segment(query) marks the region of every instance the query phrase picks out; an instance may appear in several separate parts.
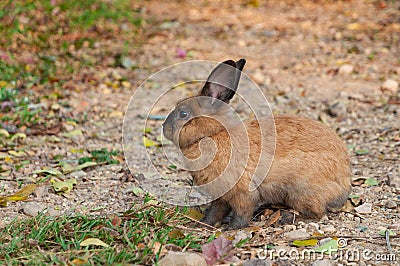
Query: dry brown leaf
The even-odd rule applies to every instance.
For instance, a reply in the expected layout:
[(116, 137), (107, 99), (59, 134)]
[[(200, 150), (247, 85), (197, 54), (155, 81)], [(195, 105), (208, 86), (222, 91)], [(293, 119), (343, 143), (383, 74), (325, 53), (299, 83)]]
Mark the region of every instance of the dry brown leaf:
[(280, 210), (277, 211), (273, 214), (270, 216), (270, 218), (266, 221), (265, 226), (266, 227), (268, 227), (277, 222), (281, 216)]
[(122, 219), (118, 216), (117, 215), (113, 215), (112, 218), (111, 224), (115, 227), (119, 227), (121, 225)]

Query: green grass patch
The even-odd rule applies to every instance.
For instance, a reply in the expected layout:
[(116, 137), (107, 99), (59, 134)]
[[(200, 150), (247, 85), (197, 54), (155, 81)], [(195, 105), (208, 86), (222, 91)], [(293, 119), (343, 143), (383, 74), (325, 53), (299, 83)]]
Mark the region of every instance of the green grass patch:
[(119, 153), (119, 152), (115, 150), (109, 151), (105, 148), (101, 148), (103, 149), (91, 151), (91, 157), (83, 157), (78, 160), (78, 164), (83, 164), (87, 162), (107, 163), (108, 164), (119, 164), (119, 161), (115, 158)]
[[(136, 14), (140, 11), (133, 7), (133, 2), (129, 0), (104, 1), (92, 0), (85, 1), (75, 0), (68, 1), (66, 0), (53, 3), (49, 0), (30, 1), (14, 0), (3, 1), (0, 5), (0, 30), (4, 35), (0, 43), (11, 45), (16, 41), (20, 40), (27, 44), (43, 47), (49, 47), (51, 41), (57, 41), (56, 38), (74, 32), (82, 32), (87, 30), (94, 25), (104, 25), (104, 28), (97, 28), (98, 32), (114, 30), (113, 26), (123, 23), (127, 23), (137, 27), (141, 25), (142, 21), (141, 17)], [(81, 42), (79, 38), (74, 41)]]
[[(16, 88), (22, 87), (27, 88), (44, 85), (48, 88), (53, 89), (68, 80), (68, 76), (79, 71), (83, 68), (91, 67), (103, 61), (94, 56), (91, 51), (96, 50), (94, 43), (114, 39), (131, 43), (138, 32), (142, 23), (140, 12), (134, 1), (126, 0), (107, 1), (103, 0), (90, 0), (86, 1), (70, 0), (57, 1), (43, 0), (35, 1), (8, 0), (0, 2), (0, 47), (4, 47), (0, 51), (0, 83), (6, 82)], [(76, 56), (75, 51), (85, 49), (86, 56)], [(93, 54), (98, 55), (98, 51)]]
[[(117, 263), (154, 264), (158, 259), (159, 255), (154, 247), (156, 245), (174, 244), (185, 249), (199, 250), (202, 240), (190, 232), (183, 230), (178, 235), (175, 228), (179, 225), (183, 226), (190, 221), (181, 214), (185, 211), (177, 209), (170, 209), (153, 205), (144, 205), (141, 207), (130, 211), (119, 217), (103, 218), (80, 215), (65, 217), (50, 217), (42, 215), (26, 220), (15, 220), (0, 231), (0, 260), (12, 265), (24, 264), (29, 265), (69, 264), (74, 260), (84, 261), (88, 264), (110, 265)], [(96, 246), (84, 247), (80, 245), (87, 238), (96, 238), (108, 245), (108, 247)]]
[[(0, 121), (2, 126), (6, 128), (11, 126), (17, 128), (23, 126), (29, 126), (36, 123), (39, 118), (38, 116), (41, 111), (41, 108), (31, 108), (30, 104), (35, 103), (29, 97), (25, 95), (21, 95), (18, 90), (5, 87), (0, 87)], [(9, 128), (10, 131), (14, 131), (13, 130)]]

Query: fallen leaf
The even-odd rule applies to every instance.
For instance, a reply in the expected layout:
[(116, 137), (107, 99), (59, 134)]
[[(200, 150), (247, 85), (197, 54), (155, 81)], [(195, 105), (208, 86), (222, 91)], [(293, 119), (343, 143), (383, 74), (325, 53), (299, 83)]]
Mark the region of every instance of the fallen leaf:
[(81, 165), (73, 166), (67, 163), (64, 163), (62, 166), (62, 172), (65, 174), (71, 173), (72, 172), (81, 170), (85, 168), (97, 165), (97, 162), (93, 162), (89, 161), (82, 164)]
[(360, 232), (364, 232), (368, 230), (369, 229), (365, 226), (357, 226), (357, 228)]
[(97, 238), (88, 238), (84, 240), (80, 243), (80, 246), (84, 247), (93, 245), (98, 246), (108, 247), (110, 246), (99, 239)]
[(21, 157), (26, 156), (26, 153), (23, 151), (19, 151), (11, 150), (7, 152), (9, 153), (9, 154), (16, 157)]
[(113, 215), (113, 217), (111, 221), (111, 224), (115, 227), (119, 227), (121, 225), (122, 221), (122, 219), (117, 215)]
[(10, 135), (8, 131), (4, 129), (0, 129), (0, 136), (3, 135), (6, 137), (9, 137)]
[(157, 241), (158, 242), (154, 242), (152, 248), (154, 254), (158, 254), (161, 250), (162, 249), (162, 245), (161, 243)]
[(88, 261), (89, 260), (85, 259), (76, 258), (70, 262), (72, 265), (78, 265), (76, 266), (84, 265), (88, 263)]
[(53, 187), (56, 192), (69, 193), (70, 193), (73, 187), (73, 185), (75, 185), (77, 184), (77, 180), (75, 179), (70, 179), (63, 181), (56, 181), (55, 179), (51, 179), (50, 182), (51, 182)]
[(360, 186), (360, 185), (364, 184), (364, 183), (367, 178), (367, 177), (360, 176), (358, 177), (354, 177), (352, 180), (352, 185), (356, 186)]
[(367, 178), (364, 182), (364, 184), (371, 186), (375, 186), (379, 184), (379, 183), (376, 179), (372, 178)]
[(70, 150), (71, 153), (76, 153), (83, 154), (84, 150), (83, 148), (78, 149), (72, 148)]
[(144, 249), (148, 246), (146, 244), (142, 243), (138, 243), (137, 246), (138, 249)]
[(389, 229), (385, 229), (387, 230), (382, 230), (377, 233), (382, 236), (386, 236), (386, 232), (388, 232), (388, 235), (391, 236), (395, 236), (396, 234), (396, 233)]
[(269, 218), (265, 223), (265, 227), (268, 227), (277, 222), (281, 216), (281, 213), (279, 209), (278, 211), (277, 211), (270, 216)]
[(232, 241), (229, 240), (222, 236), (220, 236), (220, 237), (216, 239), (209, 243), (203, 245), (202, 248), (202, 252), (206, 259), (206, 261), (208, 265), (212, 265), (219, 261), (224, 260), (230, 260), (234, 254), (233, 249)]
[(110, 111), (109, 117), (123, 117), (124, 113), (125, 112), (115, 110), (111, 112)]
[(64, 137), (71, 138), (75, 136), (83, 136), (83, 134), (81, 130), (77, 129), (70, 131), (63, 134)]
[(361, 214), (368, 214), (372, 212), (372, 203), (365, 203), (355, 208), (355, 211)]
[(332, 239), (326, 243), (314, 249), (315, 252), (328, 254), (332, 254), (332, 252), (337, 252), (338, 248), (338, 241), (334, 239)]
[(152, 128), (144, 128), (143, 131), (143, 133), (151, 133), (152, 132)]
[(27, 199), (29, 195), (35, 191), (37, 187), (37, 185), (35, 184), (29, 184), (27, 185), (15, 193), (9, 196), (4, 196), (0, 197), (0, 206), (3, 207), (7, 206), (9, 202), (22, 201)]
[(50, 168), (51, 169), (47, 169), (37, 170), (32, 173), (35, 174), (44, 174), (42, 173), (56, 176), (63, 176), (63, 175), (60, 171), (56, 169)]
[(176, 56), (179, 58), (185, 58), (187, 55), (186, 51), (182, 49), (179, 47), (177, 47), (176, 52)]
[(137, 196), (143, 195), (146, 193), (139, 187), (133, 187), (132, 190), (133, 194)]
[(27, 134), (21, 133), (17, 133), (13, 135), (10, 140), (13, 141), (17, 139), (25, 140), (27, 136), (25, 135)]
[(205, 215), (200, 212), (194, 209), (189, 209), (186, 214), (189, 217), (195, 220), (201, 220), (204, 216)]
[(171, 231), (170, 231), (168, 235), (170, 238), (175, 239), (183, 239), (185, 236), (182, 232), (181, 230), (175, 229)]
[(156, 142), (152, 141), (154, 140), (148, 139), (148, 138), (144, 136), (143, 138), (143, 142), (145, 147), (151, 147), (156, 145)]
[(318, 239), (307, 239), (305, 240), (296, 240), (292, 242), (293, 245), (299, 247), (310, 246), (314, 246), (318, 243)]
[(350, 30), (357, 30), (361, 28), (361, 24), (357, 23), (351, 23), (347, 25), (347, 29)]
[(14, 196), (28, 196), (36, 190), (37, 186), (36, 184), (29, 184), (27, 185), (15, 193), (14, 192)]
[(368, 150), (362, 149), (358, 150), (355, 151), (356, 155), (363, 155), (368, 154)]
[(156, 137), (156, 140), (163, 146), (169, 145), (173, 144), (173, 142), (160, 135)]

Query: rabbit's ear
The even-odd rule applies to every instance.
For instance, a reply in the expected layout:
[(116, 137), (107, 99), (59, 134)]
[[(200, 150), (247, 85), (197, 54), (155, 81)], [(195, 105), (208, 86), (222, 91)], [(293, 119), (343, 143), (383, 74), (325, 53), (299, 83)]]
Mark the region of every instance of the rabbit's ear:
[(229, 101), (234, 95), (237, 89), (241, 75), (241, 71), (246, 63), (246, 59), (241, 59), (236, 62), (232, 60), (228, 60), (221, 63), (212, 71), (207, 80), (202, 90), (200, 95), (204, 96), (208, 96), (213, 98), (212, 103), (214, 103), (216, 98), (224, 102), (229, 103)]

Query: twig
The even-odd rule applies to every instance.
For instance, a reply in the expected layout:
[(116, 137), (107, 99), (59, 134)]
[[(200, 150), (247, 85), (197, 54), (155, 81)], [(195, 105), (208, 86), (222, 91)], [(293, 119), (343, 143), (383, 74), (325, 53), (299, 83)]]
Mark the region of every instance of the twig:
[(204, 230), (203, 229), (195, 228), (189, 228), (184, 226), (178, 225), (170, 225), (171, 227), (175, 227), (175, 228), (187, 231), (199, 232), (200, 233), (204, 232)]
[[(212, 230), (205, 228), (204, 229), (212, 233), (219, 229), (215, 228), (217, 227), (212, 226), (197, 220), (186, 215), (181, 213), (179, 213), (177, 214), (188, 219), (194, 222), (209, 228)], [(170, 208), (157, 205), (153, 204), (146, 204), (134, 212), (139, 212), (150, 207), (160, 208), (162, 209), (166, 209), (172, 211), (174, 211), (173, 208)]]
[(386, 230), (385, 233), (386, 244), (388, 248), (389, 253), (392, 254), (393, 254), (393, 253), (390, 243), (390, 234), (389, 230)]
[(204, 229), (210, 232), (213, 232), (219, 229), (215, 228), (217, 227), (212, 226), (197, 220), (190, 217), (186, 215), (182, 214), (181, 215), (187, 218), (192, 221), (204, 226), (207, 227), (211, 228), (212, 230), (205, 228)]

